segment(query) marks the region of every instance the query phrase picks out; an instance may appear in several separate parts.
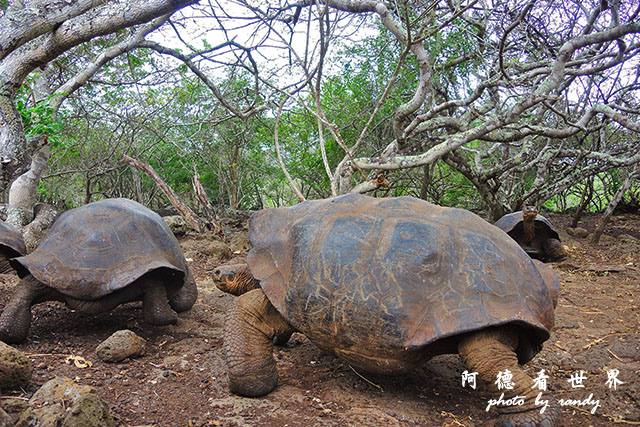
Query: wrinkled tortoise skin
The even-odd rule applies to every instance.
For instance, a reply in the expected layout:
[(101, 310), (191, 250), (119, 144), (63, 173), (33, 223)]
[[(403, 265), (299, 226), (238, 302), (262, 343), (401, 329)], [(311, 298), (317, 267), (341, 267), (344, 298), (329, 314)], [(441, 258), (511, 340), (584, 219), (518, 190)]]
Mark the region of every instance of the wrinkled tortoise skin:
[(439, 354), (456, 352), (456, 336), (495, 325), (518, 324), (521, 337), (518, 358), (522, 364), (531, 359), (547, 339), (554, 322), (554, 305), (558, 284), (554, 274), (549, 272), (554, 289), (549, 289), (541, 274), (548, 273), (545, 266), (532, 260), (506, 233), (466, 210), (440, 207), (418, 199), (406, 197), (380, 199), (354, 194), (323, 200), (308, 201), (292, 207), (264, 210), (252, 215), (248, 234), (252, 247), (248, 255), (249, 268), (272, 304), (289, 323), (321, 348), (358, 366), (361, 359), (366, 357), (368, 366), (379, 362), (377, 371), (381, 373), (411, 369), (424, 358)]
[(60, 216), (38, 248), (29, 255), (11, 260), (12, 265), (22, 278), (30, 273), (39, 281), (70, 297), (82, 300), (97, 300), (130, 284), (145, 274), (158, 269), (164, 269), (168, 295), (175, 294), (182, 286), (185, 280), (192, 280), (188, 272), (187, 264), (176, 238), (160, 216), (137, 202), (127, 199), (106, 199), (67, 211)]

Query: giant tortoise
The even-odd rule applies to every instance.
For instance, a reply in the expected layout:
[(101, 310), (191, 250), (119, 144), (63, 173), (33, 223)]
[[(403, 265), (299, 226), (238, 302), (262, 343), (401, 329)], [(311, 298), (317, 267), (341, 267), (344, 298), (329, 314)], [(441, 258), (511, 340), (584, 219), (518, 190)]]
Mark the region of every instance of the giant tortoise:
[(224, 346), (226, 351), (230, 391), (248, 397), (265, 395), (277, 387), (278, 375), (272, 353), (274, 339), (286, 339), (294, 331), (302, 333), (321, 349), (337, 356), (356, 368), (375, 373), (391, 374), (405, 372), (436, 355), (458, 352), (468, 368), (495, 389), (496, 375), (503, 370), (510, 369), (516, 386), (511, 390), (503, 390), (505, 400), (517, 395), (528, 396), (520, 407), (499, 407), (501, 425), (553, 425), (556, 410), (548, 410), (541, 414), (534, 401), (533, 381), (519, 365), (532, 359), (547, 339), (554, 322), (554, 310), (559, 284), (556, 274), (541, 262), (531, 259), (507, 234), (467, 210), (440, 207), (412, 197), (378, 198), (352, 194), (324, 200), (307, 201), (292, 207), (262, 210), (251, 216), (249, 228), (250, 251), (245, 265), (221, 266), (212, 273), (219, 289), (238, 295), (227, 311)]
[(17, 257), (26, 254), (26, 246), (22, 236), (20, 233), (8, 225), (1, 221), (0, 222), (0, 273), (6, 273), (12, 271), (9, 261), (10, 258)]
[(505, 215), (498, 220), (495, 225), (507, 233), (533, 258), (546, 262), (562, 261), (568, 257), (567, 251), (561, 243), (559, 235), (547, 218), (539, 214), (534, 206), (526, 206), (520, 211)]
[(90, 314), (108, 311), (123, 303), (139, 300), (143, 300), (143, 316), (148, 323), (155, 325), (176, 324), (178, 312), (190, 309), (197, 298), (197, 289), (177, 240), (160, 216), (138, 203), (127, 199), (106, 199), (67, 211), (58, 218), (43, 241), (31, 254), (10, 260), (21, 279), (0, 318), (0, 340), (11, 343), (20, 342), (26, 338), (30, 326), (32, 305), (51, 300), (64, 301), (71, 309)]

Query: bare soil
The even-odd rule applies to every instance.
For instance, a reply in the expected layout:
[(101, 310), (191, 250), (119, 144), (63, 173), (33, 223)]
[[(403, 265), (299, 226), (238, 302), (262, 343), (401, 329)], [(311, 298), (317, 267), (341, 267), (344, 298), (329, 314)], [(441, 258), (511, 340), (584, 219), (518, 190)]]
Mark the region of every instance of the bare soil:
[[(491, 425), (496, 416), (496, 410), (485, 411), (489, 399), (493, 397), (481, 383), (476, 390), (461, 385), (461, 374), (465, 369), (457, 355), (439, 356), (407, 375), (388, 377), (358, 373), (339, 360), (321, 352), (302, 335), (295, 334), (287, 345), (274, 351), (280, 375), (280, 386), (265, 398), (240, 398), (229, 393), (222, 346), (224, 314), (233, 297), (216, 290), (209, 275), (217, 265), (231, 261), (228, 256), (212, 255), (211, 240), (205, 236), (187, 235), (181, 241), (198, 283), (200, 297), (192, 311), (181, 314), (178, 326), (152, 327), (141, 321), (141, 306), (137, 303), (128, 304), (106, 314), (91, 316), (73, 312), (59, 303), (45, 303), (34, 307), (32, 327), (26, 343), (15, 346), (30, 357), (35, 367), (31, 383), (27, 389), (3, 397), (29, 398), (43, 383), (59, 375), (70, 377), (80, 384), (93, 386), (109, 405), (118, 424), (124, 426), (383, 426), (410, 425), (437, 426), (472, 426)], [(582, 400), (590, 395), (600, 403), (592, 415), (593, 404), (561, 407), (560, 426), (608, 426), (640, 423), (640, 215), (626, 214), (613, 217), (600, 243), (596, 245), (560, 233), (571, 254), (567, 261), (551, 265), (559, 273), (561, 288), (556, 314), (556, 326), (541, 352), (526, 367), (533, 377), (543, 368), (549, 376), (546, 398)], [(146, 356), (116, 364), (103, 363), (95, 354), (96, 346), (114, 332), (127, 327), (147, 340), (148, 350)], [(13, 275), (1, 275), (0, 280), (0, 306), (4, 306), (17, 280)], [(227, 237), (246, 232), (244, 223), (231, 221), (227, 226)], [(615, 390), (607, 385), (607, 370), (619, 369), (618, 379), (622, 381)], [(571, 217), (551, 214), (550, 219), (561, 231), (568, 227)], [(582, 388), (573, 388), (568, 379), (582, 370), (585, 377)], [(586, 216), (580, 225), (592, 231), (598, 216)], [(81, 356), (93, 366), (77, 367), (68, 356)], [(247, 251), (235, 251), (235, 261), (242, 261)]]

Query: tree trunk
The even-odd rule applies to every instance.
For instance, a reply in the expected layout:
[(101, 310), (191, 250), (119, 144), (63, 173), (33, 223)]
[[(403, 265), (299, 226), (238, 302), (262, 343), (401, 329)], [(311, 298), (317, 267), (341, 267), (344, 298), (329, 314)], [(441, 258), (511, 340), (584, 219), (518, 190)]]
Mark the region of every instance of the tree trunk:
[(430, 165), (423, 165), (423, 176), (420, 193), (420, 199), (427, 200), (428, 193), (428, 189), (432, 181), (433, 176), (432, 175), (432, 171), (434, 164)]
[(154, 182), (163, 192), (167, 197), (171, 203), (190, 226), (199, 232), (204, 232), (207, 228), (205, 222), (200, 218), (185, 204), (181, 201), (179, 197), (162, 179), (151, 166), (138, 160), (132, 158), (126, 155), (124, 155), (121, 161), (134, 167), (149, 176)]
[[(7, 223), (20, 230), (27, 224), (33, 220), (34, 216), (33, 210), (35, 205), (37, 188), (40, 178), (45, 170), (50, 156), (50, 150), (48, 145), (44, 145), (34, 153), (32, 157), (31, 167), (28, 171), (21, 175), (13, 182), (9, 191), (8, 209), (7, 216)], [(44, 144), (48, 141), (43, 137)]]
[(593, 196), (593, 177), (590, 177), (587, 181), (579, 204), (570, 226), (572, 228), (576, 228), (581, 218), (585, 208), (590, 203)]
[(92, 194), (91, 189), (92, 185), (92, 181), (91, 177), (88, 172), (86, 175), (85, 192), (85, 197), (84, 204), (88, 204), (91, 202)]
[(353, 169), (350, 167), (343, 167), (336, 175), (340, 176), (339, 177), (339, 190), (338, 192), (340, 195), (350, 193), (352, 189), (352, 181)]
[(237, 144), (235, 145), (232, 163), (229, 166), (230, 189), (229, 192), (229, 205), (231, 210), (237, 210), (238, 206), (238, 173), (237, 175), (238, 169), (239, 148)]
[(225, 239), (224, 231), (221, 224), (221, 221), (216, 212), (207, 195), (205, 190), (200, 181), (200, 176), (194, 164), (194, 176), (192, 180), (192, 187), (196, 198), (207, 218), (208, 227), (213, 231), (213, 233)]
[(26, 138), (21, 118), (13, 102), (13, 94), (6, 93), (6, 89), (0, 80), (0, 192), (4, 191), (16, 175), (20, 175), (26, 171), (28, 167), (29, 161)]
[(625, 192), (628, 191), (631, 186), (634, 179), (640, 176), (640, 166), (636, 166), (635, 170), (630, 174), (627, 177), (620, 188), (615, 194), (604, 213), (600, 219), (590, 239), (591, 243), (595, 244), (599, 243), (600, 238), (609, 219), (618, 204), (621, 200)]

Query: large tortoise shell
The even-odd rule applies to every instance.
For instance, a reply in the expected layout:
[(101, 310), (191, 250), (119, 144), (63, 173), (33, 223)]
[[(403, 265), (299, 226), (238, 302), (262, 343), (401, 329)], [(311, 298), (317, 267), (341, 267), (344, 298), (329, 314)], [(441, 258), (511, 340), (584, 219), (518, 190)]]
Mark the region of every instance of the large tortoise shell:
[(20, 233), (10, 226), (1, 221), (0, 222), (0, 251), (8, 258), (24, 255), (26, 252), (26, 246), (22, 236)]
[(30, 274), (43, 283), (70, 297), (86, 300), (95, 300), (124, 287), (146, 274), (164, 268), (162, 276), (172, 292), (183, 285), (188, 270), (187, 263), (177, 240), (162, 218), (151, 210), (134, 201), (126, 199), (106, 199), (67, 211), (58, 218), (39, 247), (29, 255), (11, 260), (12, 265), (21, 277)]
[(467, 332), (508, 323), (521, 326), (534, 349), (548, 338), (554, 321), (554, 291), (549, 289), (559, 285), (552, 270), (544, 271), (550, 283), (546, 283), (537, 266), (507, 234), (467, 210), (440, 207), (412, 197), (385, 198), (381, 199), (352, 194), (324, 200), (307, 201), (292, 207), (261, 210), (250, 218), (249, 237), (252, 247), (247, 257), (250, 270), (275, 308), (298, 330), (325, 349), (367, 347), (372, 354), (390, 348), (410, 350)]
[[(501, 229), (507, 233), (511, 233), (513, 231), (519, 231), (522, 229), (523, 217), (522, 211), (518, 211), (513, 213), (505, 215), (495, 222), (495, 226)], [(560, 238), (557, 232), (547, 218), (539, 214), (537, 214), (535, 218), (535, 231), (537, 237), (548, 238), (554, 238), (560, 240)]]

